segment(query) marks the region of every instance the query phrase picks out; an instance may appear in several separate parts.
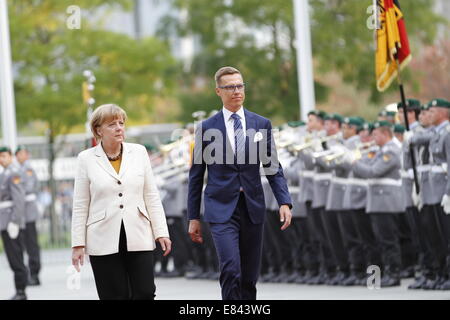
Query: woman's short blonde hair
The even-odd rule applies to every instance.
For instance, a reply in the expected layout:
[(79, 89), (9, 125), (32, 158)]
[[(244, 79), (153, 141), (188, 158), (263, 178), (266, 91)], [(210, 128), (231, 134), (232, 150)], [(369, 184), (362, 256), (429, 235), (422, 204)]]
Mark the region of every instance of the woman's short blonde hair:
[(126, 112), (122, 108), (117, 105), (113, 104), (105, 104), (96, 108), (92, 114), (90, 122), (90, 129), (97, 141), (98, 141), (102, 138), (98, 134), (97, 129), (106, 122), (111, 120), (120, 119), (126, 122), (127, 117)]

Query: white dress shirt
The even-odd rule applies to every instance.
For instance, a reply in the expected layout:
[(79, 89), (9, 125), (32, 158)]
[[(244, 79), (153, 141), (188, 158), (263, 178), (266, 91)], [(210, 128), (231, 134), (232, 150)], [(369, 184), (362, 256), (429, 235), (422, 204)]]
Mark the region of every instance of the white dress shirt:
[[(225, 125), (228, 138), (232, 147), (234, 154), (235, 152), (235, 145), (234, 124), (234, 119), (230, 116), (234, 113), (223, 107), (223, 112)], [(241, 108), (235, 114), (239, 115), (243, 130), (244, 136), (245, 138), (246, 134), (246, 122), (244, 110), (243, 106), (241, 106)]]

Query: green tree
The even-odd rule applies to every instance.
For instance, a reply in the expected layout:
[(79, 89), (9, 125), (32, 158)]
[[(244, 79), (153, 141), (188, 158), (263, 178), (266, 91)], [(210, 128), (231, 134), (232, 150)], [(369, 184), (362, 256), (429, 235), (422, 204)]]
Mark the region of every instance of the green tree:
[[(184, 87), (179, 96), (184, 112), (180, 117), (185, 120), (190, 120), (190, 113), (196, 109), (202, 108), (217, 109), (221, 104), (214, 95), (213, 73), (222, 65), (234, 65), (242, 71), (248, 84), (246, 105), (262, 114), (278, 120), (291, 120), (299, 117), (299, 106), (296, 60), (295, 33), (292, 0), (172, 0), (173, 5), (180, 11), (187, 13), (187, 19), (180, 19), (176, 16), (168, 16), (161, 22), (161, 36), (168, 40), (174, 33), (180, 36), (194, 36), (200, 48), (196, 55), (190, 71), (181, 75), (180, 82)], [(345, 82), (352, 84), (360, 90), (370, 91), (370, 102), (378, 101), (380, 95), (376, 92), (374, 70), (374, 32), (366, 27), (369, 16), (367, 9), (373, 1), (349, 0), (310, 0), (313, 50), (316, 75), (337, 72)], [(422, 44), (432, 42), (435, 36), (437, 26), (442, 20), (435, 15), (432, 10), (434, 1), (424, 0), (402, 2), (411, 43), (415, 49)], [(316, 96), (318, 102), (326, 101), (329, 93), (333, 89), (318, 81), (316, 76)], [(198, 85), (198, 77), (209, 80), (205, 86)]]
[[(9, 10), (13, 61), (16, 73), (15, 82), (15, 90), (18, 125), (23, 126), (38, 119), (46, 124), (49, 143), (49, 162), (50, 184), (53, 200), (56, 196), (53, 175), (53, 163), (64, 142), (55, 146), (55, 137), (69, 132), (73, 127), (86, 122), (87, 107), (82, 102), (81, 85), (83, 81), (83, 70), (88, 69), (92, 70), (97, 78), (94, 94), (96, 105), (112, 102), (124, 106), (131, 120), (146, 117), (152, 113), (154, 100), (170, 94), (174, 84), (173, 78), (175, 62), (165, 44), (154, 38), (149, 38), (138, 41), (126, 35), (102, 30), (101, 25), (102, 19), (106, 19), (111, 8), (129, 9), (131, 5), (129, 0), (37, 0), (20, 0), (9, 2)], [(69, 29), (66, 24), (67, 8), (75, 3), (82, 9), (81, 29)], [(53, 241), (56, 236), (56, 229), (52, 229)], [(52, 206), (52, 219), (56, 217)]]

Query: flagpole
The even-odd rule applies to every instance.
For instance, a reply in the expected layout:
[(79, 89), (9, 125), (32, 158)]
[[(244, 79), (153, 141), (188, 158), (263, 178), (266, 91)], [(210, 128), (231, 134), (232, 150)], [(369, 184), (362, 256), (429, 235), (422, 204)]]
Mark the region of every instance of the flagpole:
[(3, 144), (8, 146), (13, 150), (15, 150), (17, 143), (16, 114), (15, 111), (14, 94), (13, 79), (10, 44), (8, 14), (8, 10), (6, 0), (0, 0), (0, 79), (0, 96), (1, 118), (3, 138)]
[(300, 119), (307, 122), (308, 114), (310, 111), (315, 109), (315, 95), (314, 88), (313, 65), (312, 53), (311, 36), (309, 12), (309, 4), (308, 0), (293, 0), (295, 24), (296, 43), (297, 63), (297, 73), (299, 90), (300, 108)]
[[(395, 56), (397, 67), (397, 76), (399, 87), (400, 93), (405, 124), (406, 130), (410, 131), (409, 121), (407, 115), (406, 97), (405, 96), (404, 88), (401, 76), (400, 64), (398, 56), (399, 49), (396, 43), (397, 53)], [(415, 186), (416, 194), (419, 194), (420, 188), (418, 176), (416, 166), (416, 160), (414, 150), (414, 145), (410, 143), (409, 146), (409, 150), (413, 172)]]

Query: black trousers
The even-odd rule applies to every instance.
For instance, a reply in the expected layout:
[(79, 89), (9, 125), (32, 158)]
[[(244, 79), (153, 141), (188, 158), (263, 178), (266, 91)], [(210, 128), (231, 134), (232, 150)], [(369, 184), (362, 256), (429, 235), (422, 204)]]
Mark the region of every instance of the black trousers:
[(281, 266), (283, 262), (282, 259), (282, 254), (279, 241), (279, 237), (277, 235), (277, 229), (280, 225), (279, 218), (275, 212), (271, 210), (266, 210), (266, 219), (264, 224), (263, 241), (263, 255), (262, 260), (261, 273), (264, 274), (270, 272), (280, 272)]
[(313, 234), (319, 243), (320, 249), (320, 265), (321, 271), (328, 271), (334, 272), (337, 267), (337, 263), (332, 251), (327, 235), (322, 216), (326, 219), (324, 206), (319, 208), (312, 208), (311, 221), (313, 229)]
[(365, 272), (366, 268), (367, 268), (364, 249), (364, 245), (363, 241), (358, 232), (356, 224), (358, 220), (354, 216), (358, 214), (356, 211), (350, 210), (339, 212), (338, 217), (339, 226), (342, 233), (342, 237), (348, 256), (349, 263), (350, 265), (350, 269), (359, 272)]
[(380, 246), (383, 265), (383, 271), (394, 274), (399, 272), (401, 265), (401, 252), (398, 227), (398, 214), (394, 213), (369, 213), (370, 216), (375, 236)]
[(424, 205), (420, 215), (420, 224), (424, 231), (424, 239), (425, 245), (424, 260), (425, 272), (432, 277), (436, 276), (442, 269), (445, 257), (445, 248), (443, 240), (443, 232), (442, 227), (440, 224), (439, 217), (440, 205)]
[(376, 265), (382, 268), (382, 260), (380, 252), (380, 248), (375, 235), (371, 220), (370, 215), (365, 212), (365, 209), (358, 209), (353, 211), (352, 218), (357, 231), (360, 238), (362, 239), (364, 255), (365, 264), (365, 268), (371, 265)]
[(315, 232), (313, 220), (313, 213), (312, 204), (310, 200), (305, 203), (306, 207), (306, 211), (307, 215), (306, 219), (306, 223), (302, 230), (305, 235), (306, 233), (308, 244), (305, 249), (308, 254), (306, 255), (308, 258), (306, 264), (309, 271), (315, 272), (319, 270), (321, 264), (320, 247), (320, 243), (318, 239), (313, 232)]
[(446, 214), (441, 206), (437, 207), (438, 215), (438, 220), (441, 227), (442, 233), (443, 259), (442, 267), (443, 275), (450, 278), (450, 214)]
[(153, 268), (154, 268), (153, 259), (153, 251), (140, 251), (132, 252), (127, 251), (126, 236), (124, 226), (122, 222), (119, 244), (119, 253), (101, 256), (96, 256), (90, 255), (90, 261), (93, 271), (97, 290), (100, 300), (153, 300), (155, 296), (155, 288)]
[(416, 256), (416, 264), (420, 266), (423, 270), (425, 266), (425, 257), (427, 249), (426, 245), (425, 236), (425, 231), (421, 222), (421, 216), (420, 218), (421, 213), (419, 213), (418, 208), (414, 207), (408, 207), (406, 210), (406, 217), (411, 230), (411, 237), (413, 246)]
[(328, 241), (333, 254), (340, 270), (345, 271), (349, 271), (349, 261), (347, 252), (345, 248), (339, 221), (339, 215), (342, 214), (338, 211), (331, 211), (323, 210), (322, 215), (323, 223)]
[(294, 217), (292, 223), (291, 227), (296, 233), (297, 241), (294, 245), (290, 245), (295, 249), (294, 254), (294, 264), (295, 268), (299, 271), (304, 271), (308, 270), (315, 271), (318, 269), (318, 260), (317, 256), (313, 251), (313, 245), (311, 239), (311, 233), (308, 227), (307, 217)]
[(37, 276), (41, 268), (40, 249), (39, 247), (36, 226), (36, 221), (26, 223), (26, 227), (23, 233), (23, 238), (22, 236), (23, 244), (23, 249), (27, 252), (28, 258), (28, 268), (31, 276)]
[(415, 240), (414, 236), (417, 236), (417, 234), (413, 236), (412, 224), (414, 220), (414, 213), (412, 212), (413, 208), (407, 208), (405, 213), (398, 215), (398, 222), (399, 238), (402, 256), (402, 268), (412, 267), (416, 265), (418, 261), (418, 255), (419, 251), (417, 237)]
[(9, 265), (14, 274), (14, 278), (15, 286), (16, 290), (23, 290), (26, 288), (28, 276), (28, 272), (24, 262), (22, 243), (22, 239), (24, 230), (20, 230), (18, 237), (12, 240), (6, 230), (1, 231), (1, 235), (5, 251)]

